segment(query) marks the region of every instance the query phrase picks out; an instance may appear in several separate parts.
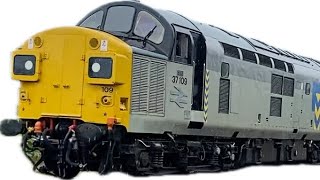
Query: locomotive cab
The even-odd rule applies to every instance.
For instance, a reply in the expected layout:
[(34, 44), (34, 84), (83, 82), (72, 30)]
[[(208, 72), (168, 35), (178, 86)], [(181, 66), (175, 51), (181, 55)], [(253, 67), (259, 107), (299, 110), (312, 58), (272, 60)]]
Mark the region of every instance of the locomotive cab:
[[(192, 85), (192, 95), (191, 109), (197, 111), (203, 111), (205, 105), (203, 95), (204, 97), (205, 90), (206, 48), (205, 39), (201, 32), (189, 21), (182, 16), (174, 13), (160, 10), (155, 10), (139, 3), (127, 1), (129, 2), (116, 2), (100, 7), (93, 11), (77, 24), (80, 26), (95, 29), (109, 33), (121, 39), (133, 47), (144, 50), (144, 54), (150, 52), (164, 56), (162, 59), (183, 65), (192, 67), (191, 71), (192, 75), (192, 79), (189, 79), (190, 82), (188, 83)], [(168, 19), (175, 19), (171, 23)]]
[[(21, 80), (20, 99), (18, 109), (18, 114), (21, 119), (28, 120), (71, 119), (89, 123), (102, 124), (113, 122), (132, 132), (138, 132), (146, 126), (153, 127), (145, 131), (151, 133), (157, 131), (162, 132), (155, 129), (152, 120), (144, 122), (143, 114), (147, 115), (150, 120), (161, 116), (170, 121), (170, 126), (197, 128), (202, 127), (207, 117), (203, 118), (203, 111), (208, 112), (208, 98), (209, 74), (206, 61), (206, 45), (205, 38), (193, 22), (178, 14), (168, 11), (156, 10), (136, 2), (115, 2), (100, 7), (90, 13), (78, 23), (78, 27), (56, 28), (35, 35), (26, 42), (23, 46), (13, 53), (13, 79)], [(188, 121), (180, 121), (184, 118)]]
[(82, 20), (78, 24), (78, 26), (95, 29), (100, 31), (107, 32), (121, 39), (130, 45), (148, 51), (160, 54), (170, 58), (172, 52), (172, 48), (174, 41), (174, 32), (171, 26), (159, 13), (152, 9), (139, 3), (133, 2), (115, 2), (100, 7), (90, 13)]

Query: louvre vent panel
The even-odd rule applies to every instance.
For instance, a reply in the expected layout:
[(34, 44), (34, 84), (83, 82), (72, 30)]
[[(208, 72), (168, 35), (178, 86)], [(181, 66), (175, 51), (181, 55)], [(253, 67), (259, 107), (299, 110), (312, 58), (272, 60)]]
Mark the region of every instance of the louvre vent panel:
[(149, 73), (148, 75), (149, 69), (149, 64), (148, 60), (140, 59), (135, 59), (134, 57), (133, 64), (133, 69), (132, 88), (132, 102), (131, 109), (132, 107), (132, 112), (147, 112), (148, 96), (148, 80)]
[(282, 92), (283, 80), (282, 76), (274, 75), (272, 75), (271, 88), (271, 93), (282, 95)]
[(165, 63), (159, 62), (152, 58), (139, 55), (134, 55), (132, 85), (132, 112), (143, 113), (148, 113), (151, 115), (164, 115), (165, 93), (165, 73), (166, 67)]
[(284, 80), (283, 95), (293, 97), (294, 95), (294, 79), (290, 78), (286, 78), (285, 76)]
[(150, 85), (149, 104), (149, 113), (162, 114), (164, 114), (164, 99), (165, 93), (164, 95), (165, 89), (164, 90), (165, 84), (165, 65), (161, 63), (155, 62), (151, 62), (150, 67)]
[(282, 98), (271, 97), (270, 110), (270, 116), (281, 117), (282, 105)]
[(226, 79), (220, 79), (220, 83), (219, 96), (219, 113), (223, 113), (228, 114), (229, 112), (229, 106), (230, 90), (230, 81)]

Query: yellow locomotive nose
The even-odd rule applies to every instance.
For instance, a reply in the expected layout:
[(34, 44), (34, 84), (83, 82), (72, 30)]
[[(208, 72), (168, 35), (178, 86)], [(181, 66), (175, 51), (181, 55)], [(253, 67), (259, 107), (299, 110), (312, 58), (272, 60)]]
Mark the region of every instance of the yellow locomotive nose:
[(19, 118), (24, 119), (33, 119), (35, 120), (46, 117), (78, 119), (87, 122), (106, 124), (108, 118), (116, 118), (119, 122), (128, 120), (129, 112), (128, 113), (131, 84), (131, 79), (132, 49), (127, 44), (113, 36), (106, 33), (79, 27), (65, 27), (53, 29), (37, 34), (29, 40), (19, 49), (13, 53), (12, 74), (13, 79), (21, 81), (20, 96), (18, 111)]

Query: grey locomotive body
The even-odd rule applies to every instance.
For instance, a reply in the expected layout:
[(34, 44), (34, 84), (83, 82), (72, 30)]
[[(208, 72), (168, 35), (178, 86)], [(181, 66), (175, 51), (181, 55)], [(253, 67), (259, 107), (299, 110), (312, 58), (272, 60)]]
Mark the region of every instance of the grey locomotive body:
[[(129, 143), (124, 145), (125, 149), (132, 147), (131, 151), (127, 152), (132, 173), (153, 174), (163, 170), (177, 170), (182, 173), (201, 169), (229, 169), (250, 164), (299, 162), (314, 163), (320, 161), (319, 123), (320, 87), (318, 80), (320, 65), (318, 61), (291, 53), (266, 44), (260, 41), (246, 38), (240, 35), (226, 31), (217, 27), (193, 21), (171, 11), (156, 10), (136, 2), (115, 2), (96, 9), (80, 22), (79, 26), (88, 27), (86, 21), (96, 13), (103, 11), (107, 20), (89, 27), (110, 33), (120, 38), (133, 47), (132, 89), (130, 123), (125, 137)], [(142, 39), (137, 38), (137, 34), (144, 34), (146, 38)], [(135, 14), (127, 15), (130, 9), (134, 9)], [(140, 25), (145, 28), (140, 29), (134, 28)], [(117, 17), (115, 22), (110, 17)]]
[[(139, 45), (133, 42), (134, 33), (123, 39), (134, 47), (134, 52), (132, 86), (132, 105), (130, 125), (128, 131), (132, 137), (141, 133), (145, 147), (151, 158), (150, 163), (159, 167), (175, 166), (190, 170), (192, 166), (205, 165), (226, 169), (247, 164), (301, 162), (319, 162), (318, 148), (319, 133), (318, 110), (319, 100), (317, 95), (319, 87), (318, 80), (320, 65), (317, 61), (276, 48), (257, 40), (247, 38), (211, 25), (195, 22), (171, 11), (155, 10), (136, 3), (124, 3), (154, 15), (166, 31), (162, 45), (150, 42), (155, 48)], [(179, 158), (174, 160), (179, 165), (167, 165), (172, 153), (172, 141), (177, 146), (181, 145), (182, 151), (178, 150)], [(152, 161), (152, 151), (164, 152), (154, 156), (160, 161)], [(155, 150), (147, 148), (153, 145), (158, 145), (159, 149)], [(207, 159), (202, 159), (207, 152)]]
[[(171, 57), (164, 57), (155, 54), (143, 55), (142, 50), (136, 52), (134, 62), (145, 61), (146, 67), (134, 66), (134, 70), (145, 72), (143, 76), (149, 88), (138, 88), (141, 94), (149, 94), (152, 90), (149, 82), (153, 73), (150, 64), (161, 64), (162, 73), (158, 78), (166, 79), (157, 85), (164, 90), (158, 90), (158, 94), (162, 99), (161, 104), (157, 103), (161, 110), (152, 112), (153, 95), (142, 97), (133, 95), (132, 101), (146, 100), (145, 110), (133, 105), (131, 125), (129, 131), (135, 132), (158, 133), (171, 132), (175, 134), (209, 136), (247, 138), (301, 139), (319, 140), (317, 120), (315, 116), (314, 99), (316, 95), (316, 89), (320, 67), (318, 62), (313, 59), (300, 56), (268, 45), (257, 40), (246, 38), (242, 36), (213, 26), (195, 22), (175, 13), (167, 11), (158, 11), (169, 23), (173, 27), (176, 39), (174, 49)], [(133, 82), (133, 88), (140, 87), (140, 82)], [(177, 55), (177, 51), (185, 53), (184, 57)], [(179, 38), (181, 36), (187, 39)]]

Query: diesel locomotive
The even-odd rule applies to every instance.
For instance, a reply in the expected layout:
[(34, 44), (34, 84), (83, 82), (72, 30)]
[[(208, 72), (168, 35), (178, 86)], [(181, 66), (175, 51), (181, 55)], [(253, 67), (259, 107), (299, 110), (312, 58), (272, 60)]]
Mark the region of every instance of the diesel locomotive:
[(320, 163), (320, 80), (320, 65), (318, 61), (277, 48), (255, 39), (250, 39), (214, 26), (194, 21), (174, 12), (154, 9), (137, 2), (126, 1), (106, 4), (92, 11), (74, 27), (64, 27), (47, 30), (34, 35), (12, 53), (12, 78), (21, 82), (19, 91), (18, 120), (4, 120), (1, 124), (1, 132), (5, 135), (23, 135), (22, 150), (33, 164), (36, 171), (68, 179), (74, 177), (81, 171), (95, 171), (104, 174), (114, 171), (120, 171), (135, 175), (146, 175), (208, 171), (221, 171), (259, 164), (314, 163)]

